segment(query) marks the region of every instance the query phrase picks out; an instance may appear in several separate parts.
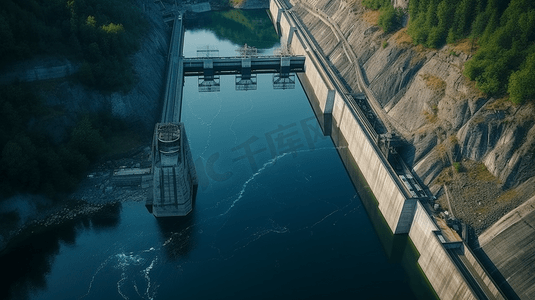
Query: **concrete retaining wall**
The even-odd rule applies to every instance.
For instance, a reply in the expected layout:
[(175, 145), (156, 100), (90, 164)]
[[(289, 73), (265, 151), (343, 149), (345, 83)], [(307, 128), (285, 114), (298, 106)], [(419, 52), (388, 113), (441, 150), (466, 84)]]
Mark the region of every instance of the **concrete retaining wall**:
[[(407, 198), (394, 180), (393, 175), (385, 166), (384, 161), (381, 157), (382, 154), (377, 151), (376, 147), (367, 137), (348, 105), (337, 95), (335, 99), (332, 117), (333, 128), (338, 128), (340, 133), (347, 142), (349, 151), (355, 160), (369, 185), (379, 204), (379, 208), (392, 231), (396, 234), (409, 232), (411, 217), (409, 209), (414, 205), (416, 200)], [(407, 215), (406, 218), (401, 218), (403, 209)], [(333, 136), (335, 143), (337, 138)]]
[[(314, 93), (319, 103), (319, 107), (324, 114), (326, 109), (327, 98), (335, 96), (334, 93), (334, 87), (328, 83), (327, 77), (323, 70), (318, 67), (316, 62), (308, 56), (305, 65), (305, 75), (310, 83), (314, 90)], [(293, 53), (307, 54), (303, 47), (297, 47), (292, 45), (292, 49)], [(294, 44), (302, 44), (299, 39), (295, 39)], [(296, 52), (300, 50), (300, 52)]]
[[(340, 151), (340, 155), (352, 155), (377, 200), (379, 209), (394, 234), (408, 233), (420, 255), (418, 262), (422, 270), (440, 298), (445, 299), (478, 299), (476, 297), (441, 241), (437, 236), (438, 228), (417, 199), (411, 199), (400, 185), (399, 179), (388, 163), (376, 144), (365, 130), (348, 101), (334, 86), (323, 67), (315, 56), (313, 46), (305, 42), (300, 32), (294, 31), (295, 25), (277, 0), (271, 0), (270, 5), (270, 11), (278, 29), (284, 44), (291, 38), (288, 46), (294, 54), (306, 56), (305, 73), (300, 75), (310, 101), (320, 121), (328, 120), (332, 121), (332, 130), (327, 130), (338, 147), (348, 147), (344, 151)], [(309, 97), (312, 92), (315, 97)]]
[(459, 270), (452, 261), (446, 250), (438, 238), (436, 234), (439, 230), (419, 201), (416, 205), (416, 210), (409, 236), (420, 254), (418, 263), (440, 299), (477, 299), (465, 281)]
[(489, 292), (493, 295), (498, 299), (502, 297), (501, 294), (500, 290), (498, 290), (497, 286), (490, 277), (484, 269), (479, 261), (468, 247), (465, 247), (465, 249), (464, 254), (467, 260), (468, 260), (475, 270), (475, 271), (483, 281), (485, 285), (489, 290)]
[(0, 84), (9, 84), (17, 81), (28, 82), (53, 79), (66, 77), (71, 75), (75, 73), (79, 70), (80, 66), (79, 64), (74, 64), (68, 61), (57, 61), (59, 65), (53, 66), (36, 66), (30, 69), (23, 69), (23, 65), (14, 67), (15, 71), (8, 72), (2, 75), (0, 79)]
[[(358, 164), (379, 203), (379, 207), (392, 231), (397, 234), (409, 232), (410, 225), (416, 200), (407, 198), (403, 191), (396, 182), (395, 175), (389, 168), (374, 142), (370, 140), (343, 97), (334, 87), (327, 75), (309, 48), (304, 42), (298, 33), (294, 33), (295, 37), (289, 45), (295, 55), (306, 55), (305, 74), (316, 97), (322, 114), (332, 114), (332, 126), (337, 128), (342, 136), (347, 140), (350, 153)], [(284, 33), (289, 33), (293, 23), (284, 12), (280, 19), (280, 28), (283, 35), (281, 39), (285, 41)], [(270, 6), (277, 9), (277, 14), (280, 8), (277, 6)], [(336, 141), (336, 136), (332, 138)]]

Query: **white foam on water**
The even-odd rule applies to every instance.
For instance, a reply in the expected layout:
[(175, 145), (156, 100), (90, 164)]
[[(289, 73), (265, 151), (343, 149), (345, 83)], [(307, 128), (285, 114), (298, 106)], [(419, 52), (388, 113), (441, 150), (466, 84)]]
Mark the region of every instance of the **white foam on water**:
[(236, 199), (234, 199), (229, 208), (224, 212), (219, 215), (219, 217), (226, 215), (242, 198), (250, 182), (254, 180), (258, 176), (264, 172), (267, 169), (272, 166), (280, 159), (290, 154), (305, 153), (322, 150), (344, 149), (348, 147), (343, 146), (341, 147), (328, 147), (312, 149), (298, 150), (296, 151), (286, 152), (275, 157), (269, 160), (256, 172), (248, 179), (244, 182), (240, 191), (237, 195)]

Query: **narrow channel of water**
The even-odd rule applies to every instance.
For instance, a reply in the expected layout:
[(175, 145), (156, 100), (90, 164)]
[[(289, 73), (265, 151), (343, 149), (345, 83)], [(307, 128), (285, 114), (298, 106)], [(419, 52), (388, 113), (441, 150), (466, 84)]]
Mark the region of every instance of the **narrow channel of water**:
[[(181, 220), (157, 220), (148, 213), (141, 202), (129, 201), (116, 206), (105, 215), (71, 223), (23, 242), (18, 250), (2, 258), (12, 279), (6, 289), (14, 295), (8, 299), (347, 299), (404, 299), (427, 298), (427, 294), (410, 290), (421, 286), (412, 282), (421, 280), (418, 274), (409, 276), (402, 266), (409, 264), (411, 270), (417, 269), (409, 242), (395, 240), (382, 226), (377, 233), (364, 206), (358, 195), (337, 150), (330, 138), (324, 136), (298, 80), (295, 89), (273, 90), (271, 75), (259, 75), (256, 90), (235, 91), (235, 76), (221, 76), (221, 91), (217, 93), (198, 93), (198, 78), (187, 78), (184, 88), (183, 119), (200, 180), (198, 194), (193, 213)], [(185, 56), (197, 56), (197, 49), (210, 45), (219, 49), (219, 56), (235, 55), (236, 44), (217, 38), (213, 31), (197, 29), (186, 31)], [(274, 52), (272, 48), (262, 51), (268, 54)], [(378, 218), (372, 209), (372, 219)]]

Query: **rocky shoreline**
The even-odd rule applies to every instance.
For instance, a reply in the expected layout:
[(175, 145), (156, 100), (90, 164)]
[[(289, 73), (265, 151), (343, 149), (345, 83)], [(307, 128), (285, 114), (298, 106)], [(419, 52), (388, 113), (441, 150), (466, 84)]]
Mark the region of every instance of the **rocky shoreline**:
[(19, 225), (14, 229), (4, 232), (0, 236), (0, 254), (8, 251), (11, 246), (32, 235), (58, 227), (68, 222), (82, 220), (107, 213), (116, 210), (121, 203), (128, 202), (140, 202), (140, 206), (145, 200), (149, 191), (138, 186), (115, 186), (112, 179), (114, 171), (120, 168), (133, 168), (147, 165), (150, 148), (143, 146), (132, 150), (123, 157), (112, 160), (107, 160), (96, 164), (79, 185), (76, 191), (57, 204), (52, 204), (35, 215), (28, 221)]

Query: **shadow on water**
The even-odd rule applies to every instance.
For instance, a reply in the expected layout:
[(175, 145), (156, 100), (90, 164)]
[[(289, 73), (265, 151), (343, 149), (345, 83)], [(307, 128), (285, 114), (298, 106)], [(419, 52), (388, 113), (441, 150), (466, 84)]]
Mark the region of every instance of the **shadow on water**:
[(259, 49), (268, 49), (273, 47), (280, 42), (276, 33), (273, 29), (273, 25), (266, 10), (261, 9), (255, 10), (247, 10), (231, 9), (222, 11), (214, 11), (186, 16), (185, 23), (186, 27), (191, 30), (200, 29), (209, 29), (214, 32), (219, 39), (224, 40), (228, 40), (235, 44), (240, 45), (248, 44)]
[(419, 253), (407, 234), (399, 235), (394, 235), (379, 209), (377, 201), (348, 148), (348, 142), (340, 131), (336, 122), (329, 116), (322, 113), (318, 100), (312, 90), (310, 82), (304, 76), (298, 76), (324, 134), (330, 136), (337, 148), (337, 151), (352, 182), (365, 208), (385, 252), (389, 263), (394, 264), (401, 264), (407, 275), (407, 282), (411, 288), (417, 299), (438, 299), (438, 297), (425, 275), (418, 264)]
[(331, 137), (338, 148), (338, 152), (355, 187), (363, 204), (386, 254), (389, 262), (393, 264), (401, 264), (407, 275), (408, 284), (415, 295), (418, 299), (439, 299), (426, 276), (418, 265), (419, 254), (411, 240), (407, 234), (398, 235), (394, 235), (383, 216), (378, 207), (378, 203), (365, 179), (347, 147), (348, 145), (347, 141), (339, 130), (337, 125), (333, 123), (332, 128), (333, 128)]
[(118, 205), (113, 205), (102, 211), (94, 215), (87, 219), (91, 224), (94, 230), (105, 230), (116, 227), (120, 224), (120, 220), (121, 204), (116, 204)]
[(166, 255), (171, 260), (175, 260), (188, 255), (193, 248), (193, 244), (194, 234), (193, 230), (195, 217), (195, 209), (191, 213), (184, 217), (172, 217), (158, 218), (157, 223), (161, 234), (165, 240), (164, 245)]
[(47, 285), (46, 277), (50, 271), (56, 255), (58, 254), (62, 245), (75, 245), (80, 229), (107, 230), (113, 229), (120, 223), (121, 203), (114, 203), (107, 206), (96, 213), (73, 220), (66, 221), (59, 225), (42, 228), (35, 227), (28, 230), (24, 237), (12, 243), (7, 251), (0, 256), (0, 261), (4, 274), (3, 278), (0, 282), (0, 299), (29, 299), (30, 293), (46, 289)]

